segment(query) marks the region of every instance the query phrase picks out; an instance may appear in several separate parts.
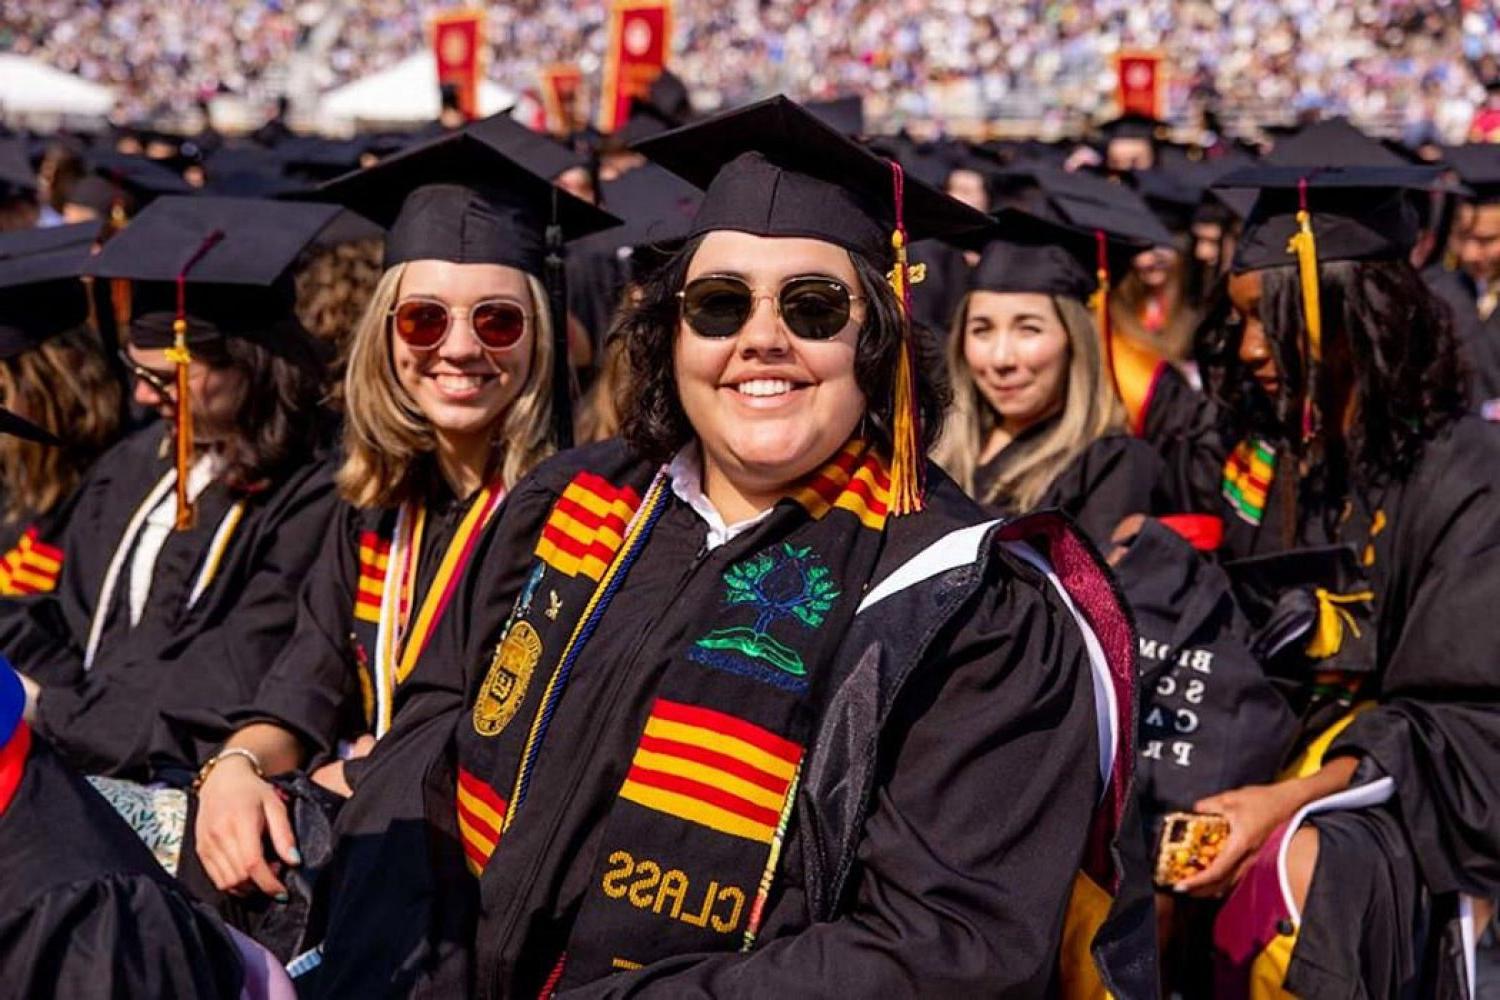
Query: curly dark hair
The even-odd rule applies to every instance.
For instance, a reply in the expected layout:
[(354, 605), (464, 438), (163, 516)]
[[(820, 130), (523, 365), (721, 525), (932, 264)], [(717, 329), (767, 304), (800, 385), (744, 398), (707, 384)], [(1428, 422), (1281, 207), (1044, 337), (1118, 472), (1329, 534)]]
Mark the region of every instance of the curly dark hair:
[[(672, 363), (673, 347), (681, 323), (677, 292), (684, 286), (690, 263), (703, 239), (695, 238), (641, 281), (635, 303), (623, 311), (610, 336), (623, 336), (628, 352), (628, 377), (623, 402), (622, 434), (631, 448), (648, 461), (667, 461), (695, 435), (679, 400)], [(849, 252), (861, 289), (869, 304), (855, 355), (855, 380), (868, 402), (866, 434), (889, 455), (892, 441), (895, 378), (904, 322), (899, 304), (880, 266), (858, 253)], [(939, 346), (931, 332), (919, 324), (912, 323), (915, 385), (921, 420), (921, 444), (924, 454), (938, 437), (951, 395)]]
[[(1324, 417), (1320, 434), (1311, 444), (1312, 474), (1339, 497), (1351, 474), (1367, 482), (1405, 478), (1415, 466), (1426, 444), (1464, 413), (1466, 376), (1449, 307), (1432, 293), (1416, 270), (1404, 261), (1329, 262), (1319, 266), (1324, 356), (1310, 392)], [(1241, 331), (1232, 318), (1225, 284), (1221, 285), (1200, 333), (1199, 354), (1210, 390), (1232, 415), (1240, 432), (1257, 432), (1300, 449), (1302, 401), (1308, 393), (1306, 355), (1307, 332), (1298, 273), (1294, 265), (1263, 269), (1260, 314), (1283, 385), (1278, 398), (1270, 401), (1256, 388), (1238, 359)], [(1353, 392), (1358, 420), (1345, 437), (1333, 410)]]
[(202, 346), (202, 354), (209, 365), (237, 370), (242, 376), (235, 401), (234, 433), (225, 444), (226, 484), (236, 492), (251, 493), (266, 489), (287, 473), (313, 459), (318, 448), (329, 439), (329, 419), (320, 404), (323, 394), (323, 362), (317, 343), (297, 320), (289, 318), (257, 337), (226, 336)]

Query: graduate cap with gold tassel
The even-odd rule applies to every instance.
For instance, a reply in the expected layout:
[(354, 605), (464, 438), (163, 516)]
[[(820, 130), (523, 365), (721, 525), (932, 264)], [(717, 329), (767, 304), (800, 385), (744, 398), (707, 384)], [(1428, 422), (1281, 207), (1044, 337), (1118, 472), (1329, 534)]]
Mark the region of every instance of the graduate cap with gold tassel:
[(723, 229), (768, 237), (800, 237), (825, 241), (857, 253), (884, 269), (902, 307), (907, 331), (894, 380), (896, 421), (892, 429), (892, 509), (899, 514), (920, 509), (922, 501), (919, 406), (915, 397), (914, 346), (910, 333), (909, 298), (911, 285), (920, 279), (921, 268), (909, 262), (907, 252), (912, 242), (930, 238), (947, 238), (988, 225), (986, 215), (905, 174), (897, 164), (876, 155), (785, 96), (776, 96), (646, 139), (633, 148), (705, 192), (687, 239)]
[(317, 204), (292, 205), (253, 199), (167, 196), (154, 201), (85, 265), (85, 272), (96, 277), (130, 282), (128, 343), (141, 350), (164, 350), (176, 379), (175, 424), (179, 531), (192, 526), (192, 512), (187, 496), (187, 475), (195, 457), (188, 375), (195, 350), (227, 336), (255, 339), (274, 353), (287, 333), (283, 322), (291, 317), (295, 297), (290, 268), (300, 252), (339, 214), (337, 206)]

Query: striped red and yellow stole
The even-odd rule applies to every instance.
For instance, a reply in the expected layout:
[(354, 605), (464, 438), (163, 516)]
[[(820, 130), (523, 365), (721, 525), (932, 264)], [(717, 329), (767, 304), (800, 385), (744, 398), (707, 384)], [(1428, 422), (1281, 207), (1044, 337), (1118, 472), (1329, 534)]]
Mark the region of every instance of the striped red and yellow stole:
[(1111, 334), (1110, 353), (1113, 363), (1114, 381), (1126, 411), (1131, 432), (1138, 437), (1144, 434), (1146, 421), (1159, 379), (1169, 363), (1145, 345), (1128, 336), (1116, 332)]
[(804, 749), (770, 731), (725, 713), (659, 698), (651, 711), (619, 796), (656, 811), (724, 833), (769, 845), (776, 834)]
[(1254, 526), (1259, 526), (1262, 521), (1276, 465), (1276, 452), (1269, 442), (1258, 438), (1249, 438), (1239, 443), (1227, 459), (1224, 469), (1222, 495), (1231, 508), (1241, 519)]
[(481, 873), (497, 846), (500, 839), (507, 803), (490, 785), (461, 766), (458, 772), (457, 795), (457, 819), (467, 867), (476, 877)]
[(15, 596), (48, 593), (54, 590), (63, 564), (63, 551), (40, 540), (38, 529), (33, 525), (25, 531), (16, 546), (0, 558), (0, 596)]
[(630, 487), (616, 487), (594, 473), (581, 471), (569, 483), (546, 521), (535, 549), (535, 555), (552, 568), (569, 577), (584, 576), (597, 582), (601, 579), (622, 543), (628, 523), (641, 501), (639, 494)]
[(390, 540), (373, 531), (366, 531), (361, 534), (359, 545), (359, 572), (354, 613), (356, 618), (363, 621), (378, 623), (383, 599), (384, 585), (390, 550)]
[(833, 509), (842, 509), (854, 514), (864, 526), (878, 531), (883, 529), (889, 513), (892, 493), (888, 464), (861, 439), (855, 437), (830, 461), (810, 478), (804, 486), (793, 495), (814, 519), (820, 519)]

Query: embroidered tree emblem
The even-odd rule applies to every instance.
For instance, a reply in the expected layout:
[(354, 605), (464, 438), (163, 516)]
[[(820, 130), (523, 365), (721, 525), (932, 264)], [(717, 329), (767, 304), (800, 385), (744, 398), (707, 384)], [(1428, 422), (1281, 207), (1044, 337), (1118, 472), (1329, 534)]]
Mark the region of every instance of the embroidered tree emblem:
[(779, 547), (729, 567), (724, 576), (727, 606), (750, 604), (758, 613), (753, 625), (717, 629), (696, 642), (700, 648), (715, 650), (733, 650), (753, 659), (763, 660), (794, 676), (805, 676), (806, 668), (800, 654), (769, 634), (778, 621), (794, 618), (810, 629), (819, 628), (840, 594), (827, 567), (816, 562), (809, 547), (797, 547), (785, 542)]

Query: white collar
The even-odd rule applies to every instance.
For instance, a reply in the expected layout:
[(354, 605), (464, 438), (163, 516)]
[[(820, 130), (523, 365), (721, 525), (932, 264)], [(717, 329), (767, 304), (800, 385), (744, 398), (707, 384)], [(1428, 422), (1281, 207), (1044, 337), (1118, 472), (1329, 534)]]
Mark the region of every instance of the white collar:
[(727, 524), (702, 489), (702, 467), (700, 445), (696, 440), (688, 443), (675, 455), (668, 467), (670, 485), (675, 495), (685, 503), (704, 521), (708, 528), (705, 546), (710, 551), (727, 543), (765, 520), (775, 508), (769, 508), (754, 516), (731, 525)]

